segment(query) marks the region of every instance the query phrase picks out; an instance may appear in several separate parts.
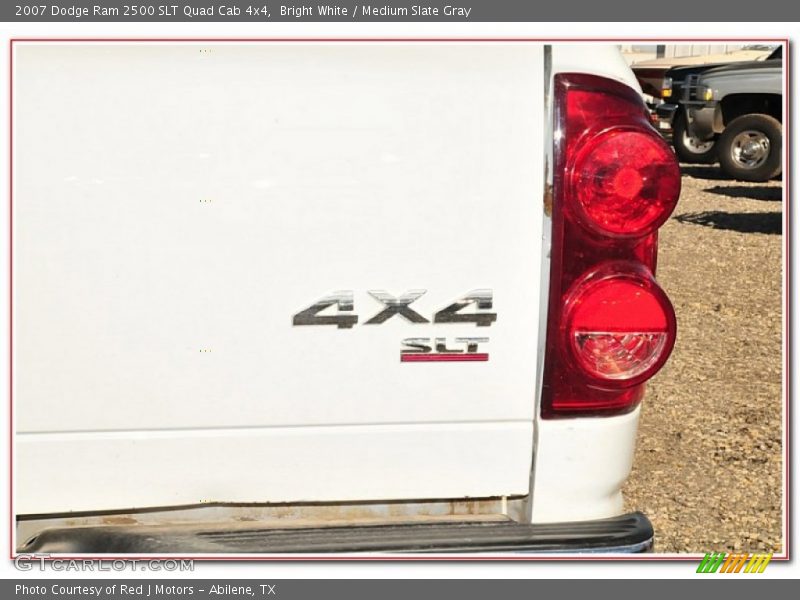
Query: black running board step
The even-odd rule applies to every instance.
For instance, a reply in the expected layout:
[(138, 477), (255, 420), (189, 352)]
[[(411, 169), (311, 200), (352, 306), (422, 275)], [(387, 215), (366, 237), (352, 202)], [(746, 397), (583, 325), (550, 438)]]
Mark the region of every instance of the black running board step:
[(246, 528), (177, 525), (171, 526), (106, 526), (44, 529), (18, 549), (23, 553), (100, 554), (190, 554), (375, 553), (554, 552), (643, 552), (652, 549), (653, 530), (648, 518), (639, 512), (593, 521), (545, 524), (525, 524), (509, 521), (438, 522), (318, 527), (314, 528)]

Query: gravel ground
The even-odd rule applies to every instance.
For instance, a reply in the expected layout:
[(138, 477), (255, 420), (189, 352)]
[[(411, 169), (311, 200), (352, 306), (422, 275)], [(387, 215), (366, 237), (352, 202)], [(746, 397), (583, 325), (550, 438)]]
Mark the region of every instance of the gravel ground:
[(756, 184), (726, 180), (716, 167), (683, 165), (683, 193), (671, 220), (661, 229), (658, 278), (674, 304), (678, 320), (678, 338), (670, 361), (649, 385), (643, 407), (633, 472), (625, 489), (628, 510), (641, 510), (651, 518), (656, 532), (656, 551), (667, 553), (704, 553), (708, 551), (782, 551), (782, 403), (781, 396), (782, 348), (781, 294), (782, 220), (781, 181)]

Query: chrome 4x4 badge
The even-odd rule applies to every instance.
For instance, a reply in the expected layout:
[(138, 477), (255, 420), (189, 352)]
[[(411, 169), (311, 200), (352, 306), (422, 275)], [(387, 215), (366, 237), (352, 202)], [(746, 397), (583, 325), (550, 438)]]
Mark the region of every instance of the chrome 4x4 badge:
[[(492, 311), (493, 305), (492, 290), (483, 289), (473, 290), (435, 313), (430, 320), (410, 306), (424, 294), (427, 290), (413, 289), (396, 296), (383, 290), (368, 290), (369, 294), (384, 305), (382, 309), (366, 321), (363, 325), (379, 325), (397, 316), (413, 324), (473, 323), (478, 327), (489, 327), (497, 318), (497, 314)], [(457, 337), (450, 342), (444, 337), (419, 337), (403, 339), (401, 350), (401, 362), (488, 361), (488, 352), (478, 352), (478, 345), (489, 343), (489, 337)], [(310, 306), (294, 315), (293, 326), (334, 325), (340, 329), (351, 329), (360, 319), (355, 313), (354, 292), (350, 289), (332, 293), (318, 300)], [(337, 309), (335, 314), (319, 314), (334, 305)], [(465, 311), (470, 305), (476, 307), (472, 312)]]

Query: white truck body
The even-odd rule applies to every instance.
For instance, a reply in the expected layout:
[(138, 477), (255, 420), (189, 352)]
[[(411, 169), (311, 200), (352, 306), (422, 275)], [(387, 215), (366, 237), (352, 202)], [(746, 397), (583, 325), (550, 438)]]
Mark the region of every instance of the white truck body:
[[(547, 92), (554, 72), (590, 73), (638, 86), (614, 46), (548, 45), (536, 42), (332, 42), (16, 43), (13, 58), (13, 293), (14, 509), (17, 515), (55, 515), (225, 503), (268, 504), (426, 502), (457, 499), (525, 499), (524, 519), (540, 522), (588, 520), (621, 513), (620, 487), (630, 469), (638, 414), (542, 421), (539, 410), (547, 305), (550, 218), (543, 203), (554, 136)], [(472, 339), (489, 360), (401, 362), (402, 340), (443, 337), (445, 349), (464, 351)], [(355, 326), (297, 326), (292, 317), (334, 292), (352, 297)], [(494, 323), (434, 322), (434, 314), (476, 290), (490, 290)], [(413, 322), (398, 313), (377, 324), (365, 323), (387, 307), (371, 291), (398, 297), (415, 290), (410, 308), (428, 322)], [(488, 312), (471, 304), (462, 313)], [(334, 305), (318, 314), (337, 315)]]

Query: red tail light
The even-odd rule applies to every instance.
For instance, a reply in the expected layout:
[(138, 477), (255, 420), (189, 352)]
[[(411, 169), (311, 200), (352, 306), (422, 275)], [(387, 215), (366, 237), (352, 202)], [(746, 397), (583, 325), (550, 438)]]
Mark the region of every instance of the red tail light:
[(620, 83), (600, 77), (580, 74), (561, 74), (554, 77), (556, 142), (554, 162), (550, 300), (542, 404), (543, 417), (585, 414), (611, 414), (632, 410), (643, 396), (643, 383), (658, 371), (667, 359), (675, 340), (675, 315), (668, 298), (654, 281), (657, 246), (657, 228), (665, 222), (676, 205), (680, 190), (680, 174), (674, 154), (650, 125), (643, 102), (635, 91)]
[(573, 364), (590, 383), (601, 386), (610, 384), (621, 387), (630, 387), (647, 379), (659, 369), (667, 358), (674, 339), (675, 323), (672, 307), (662, 290), (656, 285), (647, 269), (635, 263), (604, 263), (600, 268), (575, 283), (567, 293), (563, 304), (562, 341), (567, 354), (564, 358)]
[(674, 154), (655, 133), (621, 129), (614, 129), (600, 132), (581, 146), (570, 173), (569, 187), (572, 195), (577, 201), (576, 208), (584, 224), (601, 235), (634, 237), (648, 234), (663, 224), (674, 208), (680, 191), (680, 176)]

